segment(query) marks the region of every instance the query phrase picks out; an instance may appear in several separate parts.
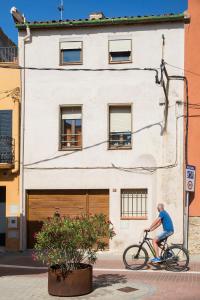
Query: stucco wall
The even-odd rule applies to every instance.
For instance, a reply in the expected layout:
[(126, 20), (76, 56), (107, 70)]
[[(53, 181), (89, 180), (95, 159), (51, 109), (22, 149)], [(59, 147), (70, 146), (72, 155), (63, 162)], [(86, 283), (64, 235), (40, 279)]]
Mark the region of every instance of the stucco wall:
[(199, 132), (200, 120), (198, 111), (200, 100), (200, 88), (199, 90), (200, 82), (200, 55), (199, 57), (200, 49), (200, 33), (199, 29), (200, 25), (200, 1), (196, 0), (188, 0), (189, 7), (188, 12), (191, 18), (190, 23), (186, 26), (185, 31), (185, 74), (187, 77), (189, 85), (189, 104), (190, 102), (189, 113), (190, 116), (189, 121), (189, 140), (188, 147), (189, 163), (196, 166), (196, 182), (195, 195), (191, 198), (190, 212), (190, 216), (196, 216), (200, 217), (200, 170), (200, 159), (199, 155), (200, 141), (200, 130)]
[[(175, 117), (183, 114), (183, 105), (177, 105), (176, 101), (183, 100), (183, 87), (182, 83), (173, 82), (170, 86), (170, 102), (168, 128), (166, 135), (162, 136), (160, 125), (148, 126), (162, 121), (164, 107), (158, 104), (165, 99), (162, 88), (155, 83), (155, 73), (144, 71), (97, 72), (71, 71), (67, 72), (55, 71), (33, 71), (27, 70), (25, 88), (26, 99), (25, 106), (25, 160), (24, 189), (94, 189), (106, 188), (110, 189), (110, 219), (114, 224), (117, 236), (111, 243), (111, 249), (122, 249), (127, 245), (138, 240), (143, 229), (148, 226), (156, 215), (156, 202), (166, 202), (166, 208), (173, 217), (176, 229), (175, 240), (182, 241), (183, 183), (183, 119)], [(83, 66), (77, 66), (73, 68), (110, 68), (151, 67), (158, 68), (161, 61), (161, 55), (162, 33), (166, 39), (165, 60), (172, 64), (178, 63), (183, 66), (184, 52), (184, 30), (182, 24), (114, 27), (103, 29), (92, 29), (32, 31), (32, 41), (26, 45), (26, 66), (43, 67), (51, 67), (55, 68), (59, 66), (59, 43), (60, 39), (73, 40), (83, 40), (83, 47), (84, 62)], [(108, 150), (106, 141), (108, 137), (108, 104), (131, 103), (133, 108), (133, 118), (132, 123), (133, 131), (138, 133), (133, 134), (133, 150)], [(58, 150), (59, 142), (59, 106), (65, 104), (83, 104), (83, 147), (94, 146), (79, 152), (73, 153)], [(148, 221), (141, 220), (120, 221), (120, 192), (121, 188), (148, 188)], [(108, 39), (114, 37), (119, 38), (124, 37), (131, 38), (133, 42), (133, 63), (112, 66), (108, 64)], [(177, 167), (157, 171), (153, 174), (141, 172), (127, 172), (116, 169), (76, 170), (72, 167), (110, 167), (114, 165), (118, 167), (157, 166), (164, 166), (174, 164), (177, 158)], [(20, 45), (23, 34), (21, 32), (19, 40)], [(32, 164), (41, 160), (45, 160), (36, 164)], [(58, 169), (69, 167), (73, 169)], [(173, 75), (178, 73), (173, 71)]]
[(0, 169), (0, 186), (6, 186), (6, 214), (7, 224), (10, 217), (18, 217), (18, 227), (15, 231), (16, 235), (14, 234), (17, 237), (13, 238), (10, 238), (8, 232), (14, 230), (7, 228), (6, 241), (6, 248), (9, 250), (19, 250), (19, 219), (20, 215), (19, 192), (19, 121), (20, 105), (19, 103), (20, 99), (13, 99), (12, 96), (5, 96), (10, 93), (4, 91), (12, 90), (20, 86), (20, 74), (19, 70), (9, 70), (0, 68), (0, 80), (1, 92), (6, 92), (1, 94), (0, 98), (2, 98), (0, 101), (0, 110), (12, 110), (13, 114), (12, 125), (12, 136), (15, 142), (15, 161), (14, 168), (10, 170), (6, 170)]

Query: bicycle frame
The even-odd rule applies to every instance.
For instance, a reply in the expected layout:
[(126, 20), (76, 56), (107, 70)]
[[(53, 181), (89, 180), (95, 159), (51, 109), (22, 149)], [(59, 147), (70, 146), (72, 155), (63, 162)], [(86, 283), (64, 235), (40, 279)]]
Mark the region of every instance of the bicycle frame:
[[(148, 236), (148, 232), (146, 230), (145, 235), (143, 238), (143, 240), (144, 241), (140, 242), (140, 246), (138, 251), (138, 255), (143, 245), (147, 244), (147, 245), (149, 248), (153, 256), (156, 257), (156, 254), (152, 244), (150, 241), (154, 240), (151, 238), (146, 237)], [(165, 250), (168, 248), (167, 241), (167, 239), (165, 239), (160, 243), (159, 247), (162, 251), (161, 250), (160, 256), (162, 256)], [(166, 247), (167, 245), (167, 248)]]

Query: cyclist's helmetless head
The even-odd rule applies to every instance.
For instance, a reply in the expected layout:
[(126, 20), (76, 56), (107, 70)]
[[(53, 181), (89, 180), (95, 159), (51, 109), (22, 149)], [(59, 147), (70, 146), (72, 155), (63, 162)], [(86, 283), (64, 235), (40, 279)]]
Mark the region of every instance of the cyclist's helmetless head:
[(164, 204), (160, 203), (157, 205), (157, 208), (159, 212), (163, 210), (164, 210)]

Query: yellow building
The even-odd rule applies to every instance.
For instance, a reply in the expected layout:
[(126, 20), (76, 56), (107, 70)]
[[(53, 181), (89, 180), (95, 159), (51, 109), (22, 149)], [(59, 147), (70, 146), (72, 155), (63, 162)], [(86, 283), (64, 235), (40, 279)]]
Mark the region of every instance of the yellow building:
[[(5, 35), (0, 28), (0, 247), (7, 250), (19, 250), (20, 229), (20, 214), (19, 191), (19, 127), (20, 119), (19, 121), (20, 111), (20, 71), (12, 68), (17, 66), (17, 48), (13, 42)], [(6, 67), (12, 67), (10, 69)]]

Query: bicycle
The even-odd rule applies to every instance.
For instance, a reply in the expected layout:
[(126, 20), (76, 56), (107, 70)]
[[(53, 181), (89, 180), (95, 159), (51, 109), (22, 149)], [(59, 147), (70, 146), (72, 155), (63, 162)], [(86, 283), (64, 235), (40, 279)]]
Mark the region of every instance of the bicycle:
[[(161, 261), (159, 264), (164, 264), (166, 269), (170, 271), (179, 272), (186, 270), (188, 266), (189, 262), (189, 255), (187, 250), (180, 244), (172, 244), (170, 247), (167, 243), (167, 237), (159, 242), (159, 246), (162, 250), (160, 255)], [(132, 245), (126, 248), (123, 254), (123, 261), (126, 268), (133, 270), (138, 270), (142, 269), (147, 265), (149, 258), (148, 251), (142, 246), (146, 243), (150, 250), (150, 251), (155, 258), (156, 256), (152, 243), (152, 238), (147, 237), (149, 231), (145, 230), (145, 233), (143, 237), (143, 241), (138, 244), (140, 245)]]

